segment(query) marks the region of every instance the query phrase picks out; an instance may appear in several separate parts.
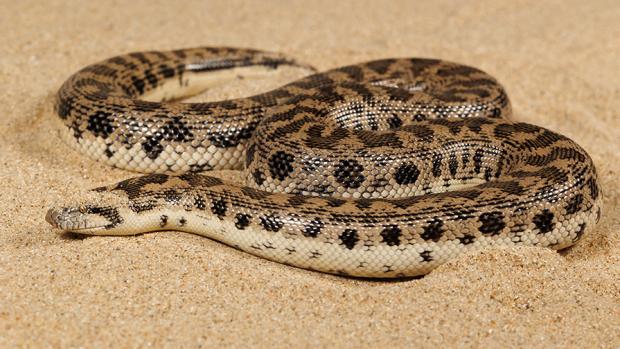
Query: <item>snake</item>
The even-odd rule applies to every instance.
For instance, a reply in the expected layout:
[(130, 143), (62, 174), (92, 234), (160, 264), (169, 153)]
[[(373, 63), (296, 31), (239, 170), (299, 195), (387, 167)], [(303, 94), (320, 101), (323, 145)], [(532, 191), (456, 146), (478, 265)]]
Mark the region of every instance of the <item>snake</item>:
[[(114, 57), (78, 70), (59, 88), (54, 105), (61, 137), (68, 145), (88, 157), (112, 166), (144, 174), (84, 192), (76, 202), (49, 208), (45, 219), (58, 230), (88, 235), (134, 235), (156, 231), (179, 231), (202, 235), (254, 255), (291, 266), (339, 275), (366, 278), (418, 277), (467, 252), (493, 247), (540, 246), (560, 250), (573, 245), (594, 228), (601, 215), (602, 196), (593, 161), (585, 150), (569, 138), (539, 126), (511, 120), (512, 110), (506, 91), (495, 78), (476, 68), (439, 59), (421, 58), (388, 58), (321, 71), (284, 54), (244, 48), (203, 47), (168, 51), (137, 52)], [(307, 75), (280, 87), (253, 96), (200, 103), (187, 103), (182, 100), (227, 81), (280, 71), (286, 68), (306, 69)], [(242, 180), (232, 180), (224, 171), (209, 173), (214, 170), (238, 170)]]

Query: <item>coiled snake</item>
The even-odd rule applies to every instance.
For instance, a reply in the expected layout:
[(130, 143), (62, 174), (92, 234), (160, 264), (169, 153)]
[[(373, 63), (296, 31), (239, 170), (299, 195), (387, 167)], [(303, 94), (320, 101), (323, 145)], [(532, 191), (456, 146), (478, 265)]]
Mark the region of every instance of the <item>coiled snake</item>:
[[(164, 52), (144, 52), (118, 56), (87, 67), (70, 77), (57, 93), (56, 110), (64, 125), (62, 135), (72, 147), (95, 159), (117, 167), (151, 174), (93, 190), (95, 197), (70, 207), (49, 209), (46, 219), (61, 230), (97, 235), (128, 235), (160, 230), (180, 230), (210, 237), (255, 255), (291, 265), (336, 274), (369, 277), (398, 277), (424, 274), (463, 252), (492, 245), (536, 245), (560, 249), (570, 246), (594, 226), (600, 216), (601, 199), (595, 169), (589, 155), (570, 139), (541, 127), (507, 120), (512, 108), (504, 90), (494, 78), (477, 69), (440, 60), (424, 59), (386, 59), (348, 66), (308, 76), (274, 90), (251, 97), (207, 103), (179, 103), (174, 100), (202, 91), (214, 80), (261, 70), (275, 70), (284, 65), (311, 68), (283, 55), (247, 49), (199, 48)], [(246, 185), (233, 184), (221, 178), (196, 173), (205, 170), (245, 168)]]

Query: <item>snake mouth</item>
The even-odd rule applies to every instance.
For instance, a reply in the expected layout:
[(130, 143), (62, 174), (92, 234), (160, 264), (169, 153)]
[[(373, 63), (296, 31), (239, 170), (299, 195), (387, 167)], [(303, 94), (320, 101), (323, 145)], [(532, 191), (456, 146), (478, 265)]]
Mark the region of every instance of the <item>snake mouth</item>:
[(91, 209), (87, 207), (66, 207), (64, 208), (53, 208), (49, 209), (45, 217), (46, 221), (54, 227), (66, 231), (80, 233), (94, 233), (105, 230), (109, 226), (111, 222), (104, 217), (99, 215), (93, 214)]

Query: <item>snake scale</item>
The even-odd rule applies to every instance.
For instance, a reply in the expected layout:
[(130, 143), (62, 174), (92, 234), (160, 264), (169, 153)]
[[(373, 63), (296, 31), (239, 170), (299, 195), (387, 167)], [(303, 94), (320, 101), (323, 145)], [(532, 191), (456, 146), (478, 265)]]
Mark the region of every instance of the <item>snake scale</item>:
[[(589, 155), (572, 140), (539, 126), (508, 120), (512, 108), (503, 87), (492, 77), (478, 69), (441, 60), (413, 58), (376, 60), (312, 74), (269, 92), (250, 97), (204, 103), (179, 103), (179, 99), (202, 91), (224, 79), (274, 71), (286, 66), (313, 69), (285, 55), (239, 48), (196, 48), (162, 52), (140, 52), (114, 57), (82, 69), (67, 80), (57, 94), (55, 109), (64, 126), (61, 133), (69, 145), (90, 157), (116, 167), (150, 174), (94, 189), (86, 201), (48, 210), (46, 220), (62, 230), (95, 235), (130, 235), (159, 230), (179, 230), (207, 236), (257, 256), (298, 267), (342, 275), (383, 278), (422, 275), (462, 253), (491, 246), (532, 245), (561, 249), (571, 246), (595, 226), (600, 217), (601, 196), (595, 168)], [(198, 172), (221, 169), (244, 169), (245, 185)]]

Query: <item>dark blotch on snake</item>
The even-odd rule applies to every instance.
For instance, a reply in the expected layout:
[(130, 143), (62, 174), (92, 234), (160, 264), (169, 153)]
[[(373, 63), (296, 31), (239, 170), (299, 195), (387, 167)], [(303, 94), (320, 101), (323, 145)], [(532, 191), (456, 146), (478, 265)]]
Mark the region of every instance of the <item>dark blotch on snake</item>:
[(294, 169), (293, 167), (294, 157), (292, 154), (287, 153), (283, 151), (278, 151), (270, 157), (268, 161), (268, 164), (271, 176), (274, 179), (278, 179), (281, 181), (288, 177), (292, 173)]
[(387, 244), (389, 246), (396, 246), (400, 245), (401, 229), (397, 226), (393, 225), (388, 227), (384, 228), (380, 234), (383, 240), (383, 243)]
[(105, 227), (106, 229), (110, 229), (120, 224), (124, 221), (119, 212), (118, 209), (110, 206), (86, 206), (85, 209), (87, 214), (96, 214), (105, 218), (110, 222)]
[(211, 207), (211, 211), (216, 215), (221, 218), (223, 216), (225, 216), (227, 209), (227, 204), (225, 200), (220, 198), (221, 199), (214, 199), (212, 202)]
[(456, 176), (458, 169), (458, 163), (457, 158), (455, 153), (451, 153), (450, 155), (449, 162), (449, 169), (450, 173), (453, 178)]
[(284, 223), (280, 217), (274, 215), (270, 215), (268, 216), (264, 216), (260, 217), (260, 224), (268, 231), (274, 232), (278, 232), (282, 227)]
[(353, 229), (345, 229), (339, 236), (339, 238), (344, 246), (348, 249), (350, 250), (354, 248), (359, 239), (357, 231)]
[(431, 241), (438, 242), (441, 237), (442, 237), (444, 229), (443, 228), (443, 221), (439, 219), (435, 219), (428, 222), (428, 225), (424, 227), (424, 232), (420, 236), (426, 241)]
[(390, 129), (395, 129), (401, 126), (402, 126), (403, 122), (402, 121), (398, 116), (394, 115), (392, 117), (387, 120)]
[(252, 174), (254, 181), (259, 186), (263, 184), (266, 178), (265, 177), (263, 173), (263, 172), (258, 169), (256, 169)]
[(429, 262), (433, 261), (433, 259), (431, 255), (432, 251), (428, 250), (426, 250), (420, 253), (420, 257), (422, 258), (424, 262)]
[(174, 189), (168, 189), (163, 192), (164, 200), (169, 203), (173, 204), (177, 204), (180, 203), (182, 197), (181, 193), (180, 193)]
[(467, 245), (473, 243), (475, 240), (475, 236), (467, 234), (466, 234), (461, 237), (458, 237), (459, 242), (464, 245)]
[(491, 212), (486, 212), (480, 215), (479, 220), (483, 224), (479, 227), (479, 231), (483, 234), (493, 236), (499, 234), (506, 225), (504, 221), (504, 216), (502, 212), (496, 211)]
[(540, 233), (544, 234), (549, 232), (553, 230), (554, 226), (553, 219), (554, 215), (549, 209), (544, 209), (541, 213), (537, 214), (533, 219), (534, 224), (538, 229)]
[(93, 114), (89, 115), (88, 119), (87, 130), (93, 133), (93, 135), (106, 139), (115, 129), (113, 117), (111, 113), (103, 111), (98, 111)]
[(206, 203), (203, 197), (199, 195), (196, 195), (194, 199), (194, 205), (197, 209), (202, 210), (204, 210), (206, 207)]
[(334, 174), (337, 182), (341, 184), (346, 188), (359, 188), (365, 179), (362, 173), (363, 169), (362, 165), (356, 160), (352, 159), (346, 160), (340, 160), (335, 170)]
[(403, 185), (414, 184), (417, 180), (420, 173), (419, 169), (415, 165), (411, 163), (404, 163), (399, 167), (394, 176), (394, 178), (398, 184)]
[(440, 177), (442, 173), (442, 169), (441, 169), (443, 158), (442, 154), (438, 153), (437, 153), (433, 155), (432, 162), (432, 175), (437, 178), (439, 178)]
[(320, 230), (324, 227), (324, 223), (318, 218), (311, 221), (307, 224), (305, 226), (303, 231), (303, 235), (307, 237), (317, 237), (317, 235), (322, 231)]
[(249, 227), (251, 217), (250, 215), (241, 213), (236, 213), (234, 221), (235, 221), (235, 225), (237, 229), (244, 230), (248, 225)]

